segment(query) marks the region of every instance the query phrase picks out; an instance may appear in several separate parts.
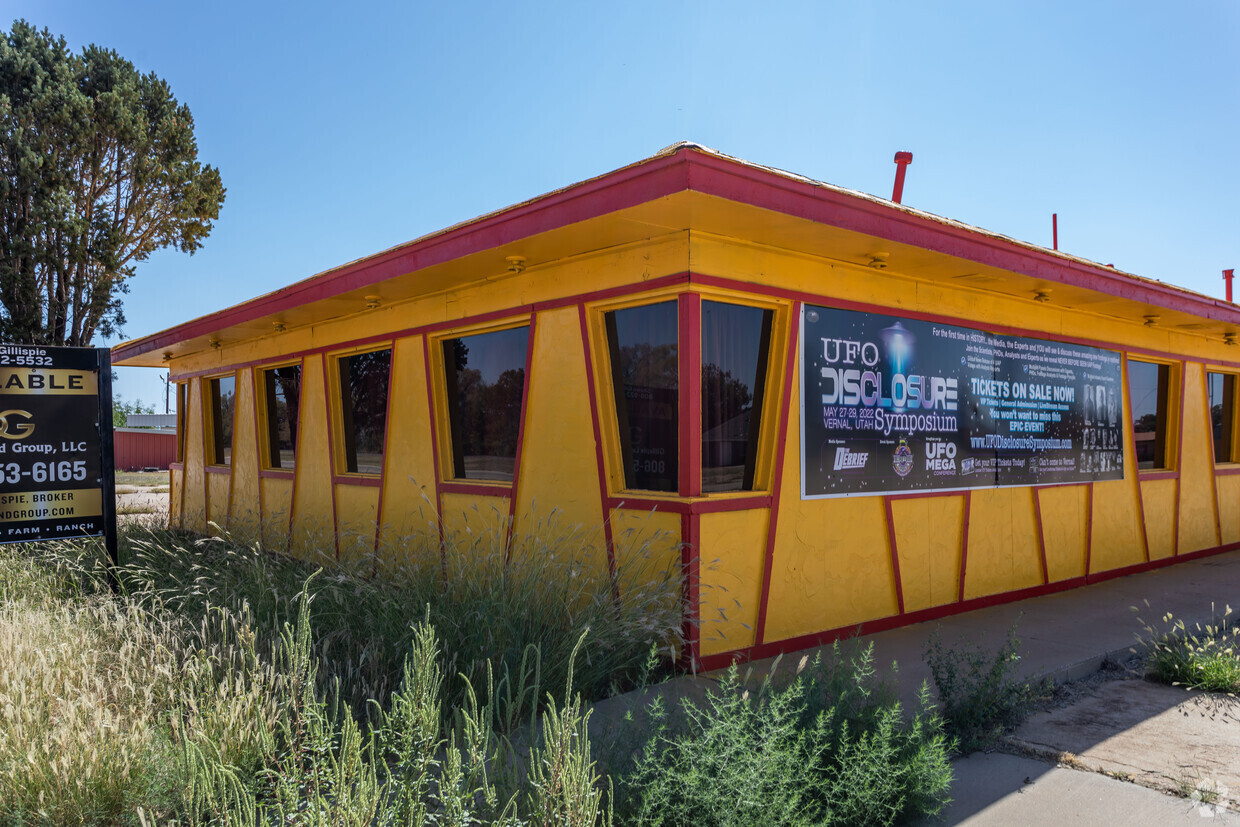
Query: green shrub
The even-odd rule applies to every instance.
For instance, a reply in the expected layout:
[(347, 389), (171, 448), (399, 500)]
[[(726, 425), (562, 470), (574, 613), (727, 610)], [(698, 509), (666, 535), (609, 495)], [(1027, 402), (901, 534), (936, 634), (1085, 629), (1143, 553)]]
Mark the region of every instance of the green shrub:
[(677, 716), (657, 699), (648, 711), (653, 725), (651, 737), (621, 782), (619, 810), (631, 823), (646, 825), (704, 825), (891, 824), (903, 819), (936, 814), (945, 802), (952, 775), (948, 759), (951, 746), (923, 688), (919, 709), (907, 720), (889, 688), (876, 679), (871, 646), (851, 659), (842, 659), (838, 645), (831, 660), (817, 659), (808, 671), (805, 658), (787, 686), (777, 687), (769, 674), (755, 691), (746, 690), (734, 666), (700, 705), (684, 700)]
[(1034, 684), (1013, 678), (1011, 674), (1019, 660), (1020, 641), (1014, 623), (1007, 634), (1004, 644), (996, 651), (988, 651), (960, 640), (951, 648), (944, 647), (938, 629), (932, 634), (922, 658), (930, 668), (946, 730), (957, 741), (959, 753), (964, 754), (990, 747), (1008, 730), (1019, 724), (1038, 701), (1049, 696), (1053, 688), (1049, 681)]
[(1162, 615), (1160, 627), (1144, 623), (1143, 633), (1138, 633), (1137, 639), (1150, 675), (1159, 681), (1172, 685), (1182, 685), (1188, 688), (1233, 694), (1240, 690), (1240, 627), (1228, 622), (1232, 609), (1227, 605), (1221, 618), (1216, 618), (1212, 603), (1211, 621), (1204, 625), (1197, 623), (1190, 632), (1183, 620), (1175, 619), (1170, 612)]

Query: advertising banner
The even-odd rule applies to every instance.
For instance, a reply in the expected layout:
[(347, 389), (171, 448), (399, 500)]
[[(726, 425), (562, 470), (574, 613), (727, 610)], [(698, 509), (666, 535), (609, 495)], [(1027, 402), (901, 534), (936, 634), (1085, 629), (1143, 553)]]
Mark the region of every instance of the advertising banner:
[(1123, 478), (1121, 358), (1117, 352), (1047, 340), (990, 334), (979, 330), (891, 316), (806, 305), (802, 314), (802, 498), (811, 498), (924, 490), (1037, 485)]
[(110, 369), (106, 350), (15, 345), (0, 345), (0, 542), (5, 543), (105, 535), (114, 511), (112, 501)]

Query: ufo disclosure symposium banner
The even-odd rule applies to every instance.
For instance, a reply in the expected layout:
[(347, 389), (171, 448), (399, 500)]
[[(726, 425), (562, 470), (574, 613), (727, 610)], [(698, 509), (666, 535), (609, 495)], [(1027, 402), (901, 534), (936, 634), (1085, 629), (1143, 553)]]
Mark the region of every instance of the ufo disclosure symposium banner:
[(1116, 352), (1047, 340), (997, 335), (967, 328), (890, 316), (806, 305), (802, 317), (802, 498), (947, 489), (1064, 483), (1123, 478), (1121, 359)]

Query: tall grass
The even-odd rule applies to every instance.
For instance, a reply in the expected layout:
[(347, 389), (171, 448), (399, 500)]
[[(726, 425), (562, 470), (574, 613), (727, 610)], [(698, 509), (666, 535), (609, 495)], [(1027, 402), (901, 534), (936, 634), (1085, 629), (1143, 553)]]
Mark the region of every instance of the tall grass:
[(614, 579), (589, 530), (560, 527), (551, 518), (510, 539), (504, 522), (485, 532), (416, 532), (392, 541), (374, 557), (337, 562), (331, 548), (298, 559), (237, 541), (222, 531), (211, 538), (139, 527), (128, 533), (121, 580), (129, 594), (181, 617), (204, 618), (220, 607), (248, 620), (264, 649), (276, 642), (295, 609), (295, 598), (311, 573), (323, 566), (325, 573), (310, 584), (310, 619), (318, 634), (314, 643), (320, 690), (339, 682), (343, 699), (358, 716), (370, 717), (370, 699), (386, 699), (396, 688), (412, 638), (413, 623), (427, 611), (445, 652), (445, 705), (456, 708), (466, 699), (466, 684), (483, 687), (489, 670), (495, 677), (497, 691), (510, 695), (519, 684), (526, 687), (525, 699), (508, 698), (504, 708), (516, 719), (533, 713), (545, 687), (564, 686), (569, 657), (585, 630), (589, 630), (575, 673), (575, 684), (586, 699), (598, 699), (627, 688), (643, 669), (652, 644), (662, 649), (664, 663), (672, 663), (683, 642), (678, 543), (667, 535), (628, 533), (616, 538)]
[[(414, 811), (391, 810), (403, 794), (436, 823), (485, 823), (479, 818), (527, 818), (539, 823), (594, 823), (602, 805), (578, 688), (597, 696), (624, 685), (654, 644), (676, 651), (680, 609), (677, 576), (657, 562), (673, 557), (650, 542), (620, 549), (617, 579), (590, 561), (571, 531), (553, 541), (472, 536), (466, 541), (413, 540), (401, 549), (405, 562), (375, 578), (372, 564), (336, 565), (315, 577), (313, 564), (231, 541), (134, 526), (123, 537), (120, 599), (109, 592), (98, 544), (62, 542), (0, 550), (0, 820), (46, 824), (156, 822), (169, 818), (241, 824), (296, 814), (305, 823), (420, 823)], [(421, 720), (421, 771), (399, 774), (400, 734)], [(528, 756), (518, 760), (505, 734), (527, 727)], [(564, 688), (558, 701), (546, 690)]]

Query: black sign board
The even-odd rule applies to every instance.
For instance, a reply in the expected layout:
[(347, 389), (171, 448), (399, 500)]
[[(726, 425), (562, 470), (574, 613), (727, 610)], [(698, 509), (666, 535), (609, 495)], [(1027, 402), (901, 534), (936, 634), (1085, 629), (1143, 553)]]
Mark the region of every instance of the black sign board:
[(0, 345), (0, 543), (104, 536), (115, 561), (115, 516), (112, 442), (110, 353), (105, 349)]
[(946, 324), (806, 305), (802, 317), (802, 497), (808, 498), (924, 490), (1051, 484), (1123, 478), (1121, 355), (1112, 351), (1047, 340), (999, 335)]

